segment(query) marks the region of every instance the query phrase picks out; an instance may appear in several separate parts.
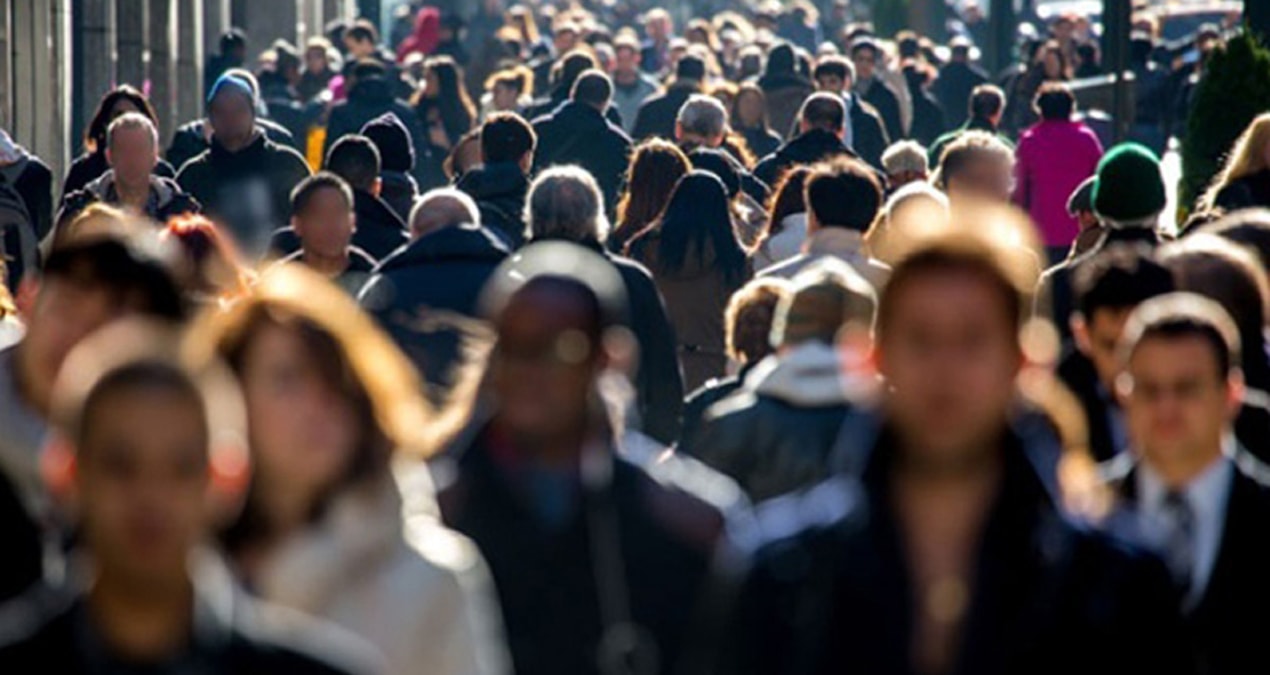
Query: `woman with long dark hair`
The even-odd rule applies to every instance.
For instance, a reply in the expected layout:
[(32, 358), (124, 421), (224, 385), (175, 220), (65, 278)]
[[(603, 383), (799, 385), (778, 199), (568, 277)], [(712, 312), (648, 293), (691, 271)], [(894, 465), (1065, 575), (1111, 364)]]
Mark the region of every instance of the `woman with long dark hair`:
[(760, 159), (774, 152), (780, 147), (782, 136), (773, 130), (768, 124), (765, 92), (756, 84), (747, 82), (740, 86), (734, 100), (730, 116), (734, 130), (743, 136), (750, 149)]
[(639, 234), (662, 213), (678, 181), (693, 168), (682, 150), (671, 142), (660, 139), (650, 139), (637, 146), (633, 154), (627, 176), (627, 188), (616, 208), (616, 226), (609, 235), (607, 242), (609, 249), (617, 254), (623, 252), (630, 241)]
[(726, 189), (719, 177), (695, 169), (679, 180), (661, 217), (634, 239), (629, 246), (630, 254), (649, 268), (666, 303), (669, 316), (676, 332), (686, 391), (694, 390), (710, 379), (724, 375), (728, 362), (725, 343), (724, 311), (728, 300), (753, 274), (751, 261), (734, 233)]
[[(136, 112), (146, 116), (158, 130), (159, 124), (156, 112), (146, 96), (134, 87), (125, 84), (112, 89), (102, 97), (85, 132), (83, 140), (84, 152), (72, 162), (63, 183), (61, 192), (63, 196), (82, 189), (89, 183), (98, 178), (110, 168), (105, 155), (107, 130), (111, 122), (125, 113)], [(170, 178), (175, 178), (175, 168), (160, 158), (154, 170), (155, 175)]]
[(429, 136), (432, 143), (448, 150), (465, 134), (470, 131), (476, 116), (476, 109), (464, 85), (460, 66), (449, 56), (434, 56), (425, 62), (425, 86), (416, 93), (413, 103), (417, 113)]

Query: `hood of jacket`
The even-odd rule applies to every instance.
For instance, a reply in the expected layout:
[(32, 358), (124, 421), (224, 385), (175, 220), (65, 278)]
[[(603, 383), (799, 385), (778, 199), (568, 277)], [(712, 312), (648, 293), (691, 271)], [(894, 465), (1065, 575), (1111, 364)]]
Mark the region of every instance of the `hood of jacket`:
[(820, 407), (859, 402), (866, 398), (870, 390), (868, 383), (863, 377), (850, 375), (841, 353), (836, 347), (817, 341), (810, 341), (782, 354), (770, 356), (754, 367), (745, 380), (745, 387), (759, 395), (773, 398), (797, 407)]
[(375, 273), (384, 273), (416, 267), (457, 262), (481, 262), (496, 265), (509, 255), (509, 250), (496, 236), (481, 226), (467, 224), (444, 227), (414, 240), (382, 261)]
[[(469, 195), (476, 201), (499, 201), (508, 199), (523, 203), (529, 184), (519, 165), (513, 162), (495, 162), (476, 167), (462, 176), (455, 187)], [(510, 215), (519, 216), (519, 213)]]
[(839, 137), (827, 131), (820, 129), (813, 129), (792, 139), (777, 152), (778, 156), (789, 163), (815, 163), (829, 156), (837, 154), (847, 154), (851, 152)]
[(402, 218), (381, 198), (363, 190), (354, 189), (354, 209), (359, 227), (367, 226), (382, 227), (387, 226), (403, 232), (406, 230), (406, 225)]
[(569, 130), (571, 134), (595, 133), (599, 131), (607, 129), (610, 124), (601, 112), (589, 105), (572, 101), (567, 101), (557, 108), (550, 116), (551, 123)]
[(395, 101), (395, 96), (387, 80), (381, 77), (374, 77), (358, 81), (348, 93), (348, 100), (350, 104), (362, 106), (386, 106)]
[(253, 140), (242, 148), (235, 152), (226, 149), (214, 135), (211, 141), (208, 158), (211, 165), (218, 171), (224, 173), (251, 173), (263, 171), (267, 171), (269, 154), (272, 149), (272, 143), (262, 129), (258, 127), (255, 131)]

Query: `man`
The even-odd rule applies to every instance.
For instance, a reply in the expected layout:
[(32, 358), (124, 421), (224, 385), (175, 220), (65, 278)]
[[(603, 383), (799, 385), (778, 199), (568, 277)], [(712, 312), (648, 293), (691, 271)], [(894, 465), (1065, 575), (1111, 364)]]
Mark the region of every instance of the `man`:
[(848, 123), (844, 127), (844, 143), (872, 166), (880, 169), (882, 155), (891, 142), (881, 117), (873, 106), (851, 92), (855, 76), (854, 64), (842, 56), (827, 56), (818, 62), (813, 72), (817, 90), (841, 95), (848, 112)]
[(477, 337), (467, 328), (481, 323), (478, 303), (482, 290), (497, 267), (509, 255), (509, 249), (494, 233), (483, 227), (477, 206), (468, 195), (454, 188), (438, 188), (426, 193), (420, 198), (411, 215), (411, 242), (379, 263), (358, 297), (359, 304), (376, 318), (425, 378), (430, 400), (436, 403), (444, 402), (456, 380), (455, 368), (461, 361), (465, 338)]
[[(165, 153), (165, 160), (178, 172), (184, 164), (209, 148), (213, 132), (211, 119), (204, 117), (181, 125), (173, 135), (171, 143)], [(298, 139), (283, 126), (272, 120), (257, 116), (254, 122), (271, 142), (301, 151), (303, 139)], [(265, 110), (260, 100), (260, 86), (255, 76), (249, 71), (242, 68), (232, 68), (224, 73), (238, 78), (248, 85), (251, 91), (254, 109), (258, 112)]]
[[(388, 72), (383, 64), (372, 59), (366, 59), (359, 62), (352, 68), (347, 82), (348, 96), (346, 100), (337, 104), (331, 109), (323, 152), (323, 157), (328, 154), (335, 143), (347, 135), (356, 134), (369, 122), (387, 113), (392, 113), (408, 127), (411, 153), (416, 157), (425, 156), (429, 150), (425, 132), (420, 123), (418, 114), (405, 102), (396, 98), (392, 84), (387, 80)], [(415, 180), (422, 180), (423, 176), (416, 171), (427, 162), (416, 162)]]
[(989, 78), (981, 68), (971, 62), (970, 55), (972, 42), (964, 36), (956, 36), (950, 43), (950, 60), (940, 68), (939, 75), (932, 88), (942, 108), (949, 117), (948, 122), (955, 127), (959, 127), (966, 123), (968, 118), (969, 103), (975, 89), (987, 83)]
[(916, 182), (927, 182), (929, 171), (927, 160), (927, 153), (917, 141), (907, 140), (898, 142), (888, 147), (882, 158), (882, 164), (886, 177), (886, 191), (888, 195), (908, 184)]
[(242, 249), (250, 255), (257, 255), (265, 249), (270, 232), (290, 218), (290, 193), (299, 182), (311, 173), (300, 153), (270, 141), (256, 125), (255, 95), (247, 81), (233, 75), (225, 75), (218, 80), (207, 100), (208, 119), (214, 129), (209, 148), (183, 166), (177, 175), (177, 183), (201, 204), (208, 215), (223, 223)]
[(708, 480), (684, 471), (686, 462), (670, 456), (643, 469), (628, 458), (620, 421), (609, 414), (601, 384), (618, 366), (623, 305), (621, 279), (604, 259), (570, 244), (555, 242), (529, 246), (496, 274), (489, 305), (498, 338), (485, 374), (492, 415), (473, 416), (471, 431), (453, 451), (457, 465), (453, 483), (437, 494), (444, 522), (474, 540), (488, 564), (499, 593), (515, 673), (527, 674), (604, 672), (620, 663), (634, 663), (648, 673), (675, 672), (698, 627), (712, 559), (723, 534), (723, 508), (694, 496)]
[(397, 59), (392, 50), (381, 45), (378, 31), (372, 22), (364, 18), (359, 18), (353, 24), (343, 31), (342, 40), (346, 56), (343, 73), (347, 79), (360, 62), (366, 59), (374, 60), (384, 65), (386, 79), (392, 98), (408, 98), (412, 93), (412, 88), (402, 77), (397, 65)]
[(228, 570), (198, 548), (209, 536), (216, 490), (238, 492), (242, 486), (212, 479), (228, 454), (246, 449), (223, 446), (226, 433), (245, 434), (241, 424), (228, 424), (216, 414), (232, 402), (228, 385), (213, 386), (162, 355), (178, 351), (176, 335), (149, 336), (161, 329), (129, 325), (93, 337), (72, 354), (58, 403), (59, 443), (66, 461), (74, 467), (60, 478), (78, 508), (77, 542), (90, 554), (70, 589), (37, 588), (3, 609), (0, 622), (0, 666), (16, 672), (33, 668), (70, 675), (95, 673), (278, 672), (325, 674), (368, 672), (374, 666), (369, 648), (350, 636), (278, 609), (265, 610), (235, 587)]
[(947, 195), (954, 208), (961, 204), (987, 203), (1004, 205), (1010, 203), (1014, 185), (1014, 154), (1010, 148), (996, 137), (983, 132), (974, 131), (965, 133), (947, 147), (942, 157), (942, 162), (932, 182)]
[(608, 107), (612, 92), (612, 84), (607, 75), (597, 70), (588, 70), (578, 77), (571, 92), (571, 100), (551, 114), (534, 121), (533, 126), (538, 139), (538, 147), (534, 157), (534, 172), (554, 165), (577, 164), (592, 174), (602, 191), (606, 211), (611, 212), (616, 206), (627, 169), (632, 140), (619, 127), (604, 118), (603, 111)]
[(1241, 385), (1238, 329), (1228, 314), (1216, 303), (1196, 295), (1177, 293), (1146, 301), (1133, 312), (1119, 347), (1119, 390), (1135, 452), (1122, 454), (1107, 467), (1108, 481), (1119, 497), (1123, 524), (1131, 526), (1139, 537), (1159, 547), (1182, 593), (1181, 606), (1200, 673), (1241, 673), (1262, 658), (1256, 622), (1270, 598), (1265, 586), (1257, 582), (1270, 562), (1270, 546), (1258, 527), (1270, 514), (1270, 472), (1233, 441), (1232, 423), (1240, 407)]
[(756, 166), (754, 172), (755, 177), (769, 185), (775, 185), (787, 169), (798, 165), (809, 164), (838, 156), (859, 157), (843, 143), (845, 116), (845, 107), (841, 96), (818, 91), (805, 101), (799, 113), (799, 134), (784, 144), (774, 153), (761, 160)]
[(374, 144), (381, 158), (380, 175), (381, 186), (379, 196), (404, 223), (408, 217), (419, 191), (413, 175), (416, 165), (416, 157), (409, 132), (404, 122), (391, 111), (367, 122), (359, 132)]
[(877, 43), (868, 38), (859, 38), (851, 45), (850, 54), (856, 73), (853, 90), (860, 98), (876, 108), (884, 123), (889, 138), (897, 140), (906, 137), (902, 123), (899, 99), (897, 95), (878, 75), (878, 68), (882, 53)]
[(617, 109), (622, 120), (624, 130), (629, 134), (633, 134), (639, 109), (643, 102), (661, 91), (661, 85), (655, 80), (640, 70), (640, 47), (633, 35), (621, 34), (614, 41), (614, 67), (612, 73), (614, 88), (612, 104)]
[(688, 54), (679, 59), (676, 65), (674, 78), (664, 93), (646, 99), (639, 108), (635, 118), (633, 138), (640, 141), (653, 136), (665, 139), (673, 138), (676, 119), (679, 111), (691, 95), (702, 92), (706, 73), (705, 62), (696, 55)]
[(675, 140), (691, 160), (695, 151), (701, 149), (716, 151), (726, 162), (730, 170), (736, 174), (741, 188), (752, 201), (754, 210), (763, 211), (770, 191), (767, 185), (757, 179), (724, 145), (729, 129), (729, 118), (727, 110), (717, 98), (699, 94), (692, 94), (680, 109), (675, 122)]
[(242, 67), (245, 63), (247, 47), (247, 35), (242, 29), (234, 27), (220, 36), (218, 42), (219, 50), (217, 54), (209, 56), (206, 63), (204, 77), (204, 96), (210, 92), (216, 80), (229, 69)]
[(1115, 382), (1120, 370), (1118, 348), (1125, 324), (1133, 310), (1144, 301), (1174, 291), (1175, 285), (1170, 271), (1151, 259), (1149, 250), (1126, 244), (1118, 244), (1097, 253), (1077, 270), (1074, 277), (1075, 310), (1070, 320), (1074, 346), (1059, 363), (1058, 374), (1065, 384), (1080, 400), (1085, 415), (1091, 452), (1096, 460), (1103, 461), (1115, 456), (1128, 446), (1128, 437), (1122, 410), (1115, 398)]
[(738, 392), (719, 402), (705, 412), (699, 439), (693, 446), (702, 461), (737, 481), (755, 503), (815, 485), (832, 475), (831, 456), (847, 413), (858, 403), (851, 398), (863, 389), (839, 345), (869, 333), (876, 302), (873, 287), (846, 265), (836, 260), (821, 260), (799, 274), (778, 307), (771, 332), (778, 352), (751, 370)]
[(969, 118), (957, 128), (942, 135), (929, 147), (929, 164), (936, 169), (941, 164), (944, 151), (954, 141), (968, 131), (982, 131), (995, 135), (1008, 145), (1008, 140), (999, 133), (999, 125), (1005, 110), (1006, 99), (1003, 91), (994, 85), (986, 84), (975, 87), (970, 95), (968, 106)]
[(1010, 425), (1022, 355), (1019, 330), (1027, 314), (1019, 280), (1005, 267), (1018, 253), (965, 227), (927, 240), (899, 262), (879, 302), (873, 360), (886, 383), (877, 434), (846, 434), (852, 456), (841, 458), (849, 469), (862, 468), (858, 483), (844, 476), (761, 509), (756, 520), (766, 531), (742, 589), (735, 642), (724, 649), (724, 673), (865, 672), (1067, 673), (1092, 667), (1099, 672), (1187, 672), (1183, 639), (1167, 574), (1160, 562), (1066, 521), (1039, 477), (1024, 441)]
[(199, 204), (181, 189), (174, 180), (153, 175), (153, 170), (158, 161), (158, 133), (151, 121), (141, 113), (126, 113), (114, 120), (108, 128), (106, 157), (111, 169), (79, 191), (66, 195), (56, 220), (58, 229), (64, 227), (89, 205), (96, 203), (105, 203), (124, 208), (132, 213), (146, 216), (159, 223), (166, 223), (169, 219), (178, 215), (199, 212)]
[(40, 578), (44, 556), (60, 537), (40, 475), (39, 456), (47, 436), (47, 421), (52, 411), (52, 385), (69, 351), (85, 336), (114, 319), (136, 313), (177, 320), (184, 314), (180, 293), (166, 262), (155, 256), (157, 234), (139, 226), (137, 234), (97, 234), (69, 240), (54, 247), (36, 284), (34, 305), (23, 316), (27, 329), (23, 342), (0, 352), (0, 477), (0, 530), (9, 533), (6, 555), (0, 558), (0, 599), (9, 599)]
[(533, 166), (537, 137), (532, 126), (516, 113), (495, 113), (485, 121), (480, 130), (481, 165), (464, 174), (455, 187), (471, 196), (480, 210), (480, 223), (502, 239), (509, 249), (514, 250), (523, 245), (525, 237), (524, 204), (529, 185), (528, 174)]
[(636, 261), (611, 254), (603, 245), (607, 235), (600, 196), (595, 182), (589, 175), (572, 167), (559, 167), (548, 170), (536, 178), (530, 190), (526, 212), (529, 218), (529, 230), (534, 241), (561, 240), (586, 248), (600, 255), (619, 273), (628, 302), (629, 320), (627, 326), (633, 333), (639, 350), (637, 364), (631, 378), (635, 389), (637, 419), (629, 425), (664, 445), (670, 445), (678, 437), (684, 392), (674, 333), (661, 296), (649, 272)]
[(644, 14), (644, 25), (646, 38), (641, 48), (641, 69), (656, 76), (664, 74), (670, 64), (669, 47), (671, 39), (674, 35), (674, 22), (668, 11), (660, 7), (655, 7)]
[(871, 169), (858, 160), (847, 158), (837, 158), (815, 166), (805, 180), (804, 201), (807, 208), (807, 238), (801, 254), (759, 272), (760, 276), (792, 278), (813, 263), (826, 258), (835, 258), (844, 262), (879, 291), (885, 284), (890, 268), (874, 259), (867, 253), (864, 235), (875, 221), (883, 203), (882, 189)]
[(355, 296), (375, 266), (375, 259), (351, 244), (356, 228), (353, 192), (347, 183), (336, 174), (324, 171), (302, 180), (293, 193), (291, 227), (299, 242), (299, 249), (283, 259), (279, 263), (301, 263), (330, 279), (351, 295)]

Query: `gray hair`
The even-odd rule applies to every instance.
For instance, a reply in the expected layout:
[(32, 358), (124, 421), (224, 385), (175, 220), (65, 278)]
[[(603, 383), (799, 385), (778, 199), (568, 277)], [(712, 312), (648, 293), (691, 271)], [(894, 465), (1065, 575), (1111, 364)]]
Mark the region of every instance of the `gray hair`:
[(706, 138), (715, 138), (725, 133), (728, 122), (728, 114), (726, 109), (720, 101), (713, 97), (694, 93), (683, 105), (678, 112), (677, 121), (684, 133), (697, 135)]
[(887, 174), (893, 175), (905, 172), (925, 174), (928, 170), (927, 150), (916, 141), (910, 140), (904, 140), (892, 144), (887, 148), (882, 156), (882, 164)]
[(605, 242), (610, 227), (604, 214), (604, 199), (596, 181), (590, 173), (576, 165), (553, 166), (539, 174), (528, 191), (524, 216), (532, 239), (559, 239), (578, 242), (585, 241)]
[(430, 190), (416, 199), (410, 213), (409, 224), (412, 234), (417, 237), (445, 227), (466, 224), (481, 225), (479, 210), (475, 202), (469, 195), (453, 187), (443, 187)]
[(148, 132), (155, 148), (159, 146), (159, 137), (157, 129), (152, 121), (144, 115), (138, 112), (129, 112), (121, 115), (112, 121), (107, 128), (107, 147), (111, 146), (116, 133), (125, 130), (144, 130)]

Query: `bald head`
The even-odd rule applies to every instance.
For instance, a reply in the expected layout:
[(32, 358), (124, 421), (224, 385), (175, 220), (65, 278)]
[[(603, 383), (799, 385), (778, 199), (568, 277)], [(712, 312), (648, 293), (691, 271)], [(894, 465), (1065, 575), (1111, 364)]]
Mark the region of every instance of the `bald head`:
[(450, 226), (466, 224), (480, 225), (479, 211), (474, 201), (466, 194), (454, 188), (437, 188), (426, 193), (416, 201), (410, 215), (410, 228), (412, 238), (416, 239), (430, 233)]

